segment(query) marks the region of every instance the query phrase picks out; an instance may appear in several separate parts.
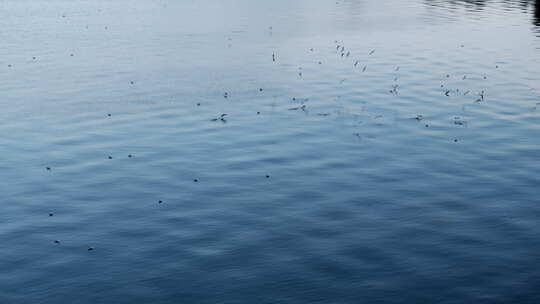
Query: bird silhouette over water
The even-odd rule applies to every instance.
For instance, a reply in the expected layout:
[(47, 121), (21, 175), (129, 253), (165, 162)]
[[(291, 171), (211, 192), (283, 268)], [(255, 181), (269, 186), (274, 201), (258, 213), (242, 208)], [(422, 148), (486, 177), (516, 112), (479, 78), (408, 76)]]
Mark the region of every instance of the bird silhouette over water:
[(226, 122), (225, 116), (226, 118), (227, 114), (222, 114), (218, 117), (210, 120), (213, 121), (217, 121), (219, 120), (223, 122)]
[(306, 106), (305, 104), (301, 105), (303, 106), (290, 108), (287, 110), (300, 110), (305, 111), (306, 107)]

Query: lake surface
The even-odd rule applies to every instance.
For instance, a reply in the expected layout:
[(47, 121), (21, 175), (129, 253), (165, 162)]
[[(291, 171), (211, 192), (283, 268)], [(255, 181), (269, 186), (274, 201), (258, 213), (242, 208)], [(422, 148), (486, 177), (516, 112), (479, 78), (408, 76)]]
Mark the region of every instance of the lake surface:
[(1, 0), (0, 5), (0, 237), (0, 303), (540, 303), (540, 1), (304, 0), (293, 1), (203, 0), (115, 0)]

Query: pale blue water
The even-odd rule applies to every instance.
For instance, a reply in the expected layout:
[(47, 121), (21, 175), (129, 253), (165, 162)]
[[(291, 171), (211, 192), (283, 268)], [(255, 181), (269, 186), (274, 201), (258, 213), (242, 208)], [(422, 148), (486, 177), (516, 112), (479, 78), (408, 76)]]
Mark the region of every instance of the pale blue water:
[(396, 0), (334, 1), (318, 0), (278, 1), (158, 0), (69, 0), (2, 0), (0, 6), (0, 303), (540, 303), (540, 4), (536, 1), (446, 1)]

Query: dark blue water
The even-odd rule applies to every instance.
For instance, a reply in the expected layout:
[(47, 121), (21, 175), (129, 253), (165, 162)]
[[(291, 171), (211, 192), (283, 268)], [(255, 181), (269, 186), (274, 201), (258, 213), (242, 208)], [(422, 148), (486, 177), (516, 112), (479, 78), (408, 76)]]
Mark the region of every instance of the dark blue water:
[(144, 0), (52, 0), (0, 0), (0, 303), (540, 303), (540, 5), (537, 1), (307, 0), (290, 1)]

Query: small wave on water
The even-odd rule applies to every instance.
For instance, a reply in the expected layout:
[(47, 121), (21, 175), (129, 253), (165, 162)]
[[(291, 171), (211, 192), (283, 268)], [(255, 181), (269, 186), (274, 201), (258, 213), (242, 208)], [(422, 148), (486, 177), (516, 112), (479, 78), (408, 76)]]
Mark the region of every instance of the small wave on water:
[(63, 1), (5, 0), (0, 6), (0, 36), (0, 178), (0, 242), (0, 303), (391, 303), (539, 303), (539, 191), (540, 48), (538, 1), (372, 1), (280, 1)]

